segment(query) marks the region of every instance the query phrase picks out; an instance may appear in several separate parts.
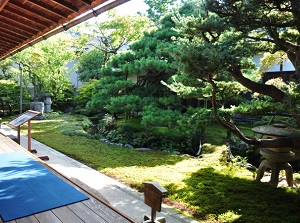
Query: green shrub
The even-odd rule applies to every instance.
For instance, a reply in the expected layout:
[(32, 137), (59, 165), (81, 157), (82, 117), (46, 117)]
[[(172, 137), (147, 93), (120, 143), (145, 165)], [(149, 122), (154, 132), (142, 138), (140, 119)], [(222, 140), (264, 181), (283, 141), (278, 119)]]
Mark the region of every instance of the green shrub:
[(123, 135), (118, 132), (120, 131), (116, 130), (112, 130), (108, 132), (106, 136), (107, 139), (112, 142), (119, 143), (123, 143), (125, 142), (124, 139)]
[(62, 113), (63, 112), (57, 111), (52, 111), (52, 110), (47, 114), (45, 114), (46, 118), (50, 119), (54, 119), (59, 117)]
[(284, 124), (288, 126), (297, 127), (297, 125), (295, 121), (292, 117), (278, 116), (263, 116), (260, 121), (255, 122), (254, 124), (255, 126), (264, 125), (275, 123), (279, 123)]
[(255, 146), (247, 144), (240, 140), (235, 137), (230, 137), (227, 141), (227, 143), (230, 148), (231, 152), (234, 157), (232, 161), (233, 162), (237, 164), (244, 164), (248, 162), (256, 166), (259, 164), (262, 158), (262, 157), (257, 151), (260, 149)]
[[(75, 118), (69, 115), (65, 114), (64, 116), (66, 116), (63, 118), (69, 121), (61, 122), (61, 123), (57, 125), (57, 129), (59, 129), (59, 132), (62, 134), (69, 136), (83, 136), (89, 138), (90, 138), (90, 134), (88, 132), (90, 129), (92, 125), (92, 124), (88, 118), (84, 116), (75, 116)], [(51, 115), (53, 116), (57, 116), (59, 113), (52, 112)]]
[(119, 129), (119, 131), (124, 137), (128, 142), (129, 143), (135, 139), (137, 134), (138, 135), (142, 132), (142, 128), (134, 126), (134, 125), (128, 124), (126, 124), (122, 125)]
[(59, 133), (69, 136), (81, 136), (90, 137), (88, 133), (80, 126), (74, 124), (71, 124), (67, 125), (61, 125), (57, 128), (61, 129), (59, 131)]

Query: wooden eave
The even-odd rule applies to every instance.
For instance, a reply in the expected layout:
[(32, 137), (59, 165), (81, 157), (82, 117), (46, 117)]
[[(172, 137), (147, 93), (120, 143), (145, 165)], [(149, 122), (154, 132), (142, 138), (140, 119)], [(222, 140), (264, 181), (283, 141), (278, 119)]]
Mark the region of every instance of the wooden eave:
[(8, 57), (42, 40), (80, 23), (86, 20), (129, 1), (130, 0), (48, 0), (0, 0), (0, 60)]

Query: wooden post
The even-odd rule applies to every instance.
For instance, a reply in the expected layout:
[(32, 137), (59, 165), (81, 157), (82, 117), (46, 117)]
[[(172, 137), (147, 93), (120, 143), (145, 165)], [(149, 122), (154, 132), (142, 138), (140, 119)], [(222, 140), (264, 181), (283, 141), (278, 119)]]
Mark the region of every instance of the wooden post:
[(28, 120), (27, 133), (28, 131), (28, 151), (31, 152), (31, 120)]
[(20, 131), (20, 126), (18, 126), (17, 129), (18, 131), (17, 142), (20, 146), (20, 141), (21, 143), (20, 138), (20, 134), (21, 136)]
[(27, 148), (29, 152), (33, 153), (37, 153), (38, 152), (34, 149), (33, 151), (31, 148), (31, 122), (30, 118), (27, 122), (27, 134), (28, 138), (27, 136), (28, 140), (28, 148)]
[[(20, 131), (20, 126), (24, 124), (26, 122), (28, 122), (27, 126), (28, 136), (28, 151), (33, 153), (37, 153), (37, 151), (35, 150), (31, 150), (31, 119), (32, 119), (38, 115), (40, 114), (40, 112), (29, 110), (24, 113), (20, 115), (16, 118), (7, 123), (7, 125), (13, 128), (17, 128), (18, 130), (18, 137), (17, 141), (19, 145), (20, 143), (21, 134)], [(47, 156), (42, 156), (44, 157), (39, 157), (40, 159), (45, 160), (49, 160), (49, 157)]]
[(167, 190), (165, 189), (157, 183), (153, 182), (144, 182), (143, 184), (145, 185), (144, 194), (144, 203), (151, 207), (151, 218), (147, 217), (149, 216), (144, 216), (144, 220), (146, 220), (142, 223), (164, 223), (166, 222), (164, 217), (156, 218), (156, 211), (161, 212), (161, 208), (162, 198), (163, 194), (167, 193)]

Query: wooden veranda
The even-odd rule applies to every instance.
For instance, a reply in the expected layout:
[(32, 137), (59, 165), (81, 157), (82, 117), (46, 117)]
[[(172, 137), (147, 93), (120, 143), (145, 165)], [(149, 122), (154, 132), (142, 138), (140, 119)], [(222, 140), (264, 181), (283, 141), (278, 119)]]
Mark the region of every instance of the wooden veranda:
[[(133, 223), (134, 221), (114, 208), (87, 189), (82, 187), (77, 182), (72, 182), (65, 178), (59, 173), (54, 170), (44, 162), (26, 150), (8, 137), (0, 133), (0, 154), (6, 153), (17, 152), (23, 151), (22, 152), (30, 154), (35, 159), (42, 164), (47, 168), (52, 171), (67, 182), (80, 190), (87, 195), (89, 199), (68, 205), (53, 209), (49, 210), (11, 221), (9, 223), (70, 223), (89, 223), (93, 222), (104, 223)], [(2, 219), (0, 217), (0, 223), (3, 223)]]

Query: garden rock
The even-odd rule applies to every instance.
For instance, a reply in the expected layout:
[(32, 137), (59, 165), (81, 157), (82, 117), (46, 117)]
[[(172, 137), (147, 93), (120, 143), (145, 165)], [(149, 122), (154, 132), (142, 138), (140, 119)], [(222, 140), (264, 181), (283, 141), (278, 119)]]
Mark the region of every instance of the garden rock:
[(100, 142), (106, 143), (110, 143), (110, 141), (106, 139), (99, 139)]
[(196, 159), (198, 158), (189, 154), (183, 154), (179, 156), (184, 157), (186, 157)]
[(39, 115), (35, 117), (34, 116), (34, 120), (45, 120), (47, 118), (43, 115)]
[(151, 151), (153, 149), (149, 148), (136, 148), (137, 151)]

